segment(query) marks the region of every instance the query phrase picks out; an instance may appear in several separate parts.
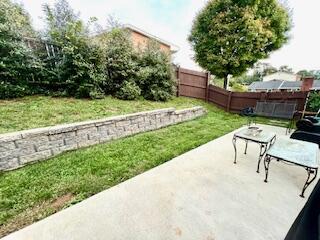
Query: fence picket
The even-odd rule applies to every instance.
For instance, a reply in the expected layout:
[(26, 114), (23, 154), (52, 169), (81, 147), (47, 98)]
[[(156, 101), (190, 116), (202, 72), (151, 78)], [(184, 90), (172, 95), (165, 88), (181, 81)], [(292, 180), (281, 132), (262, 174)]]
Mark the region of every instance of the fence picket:
[(178, 87), (179, 96), (183, 96), (206, 100), (207, 101), (215, 104), (227, 111), (232, 112), (239, 113), (243, 109), (247, 107), (255, 107), (257, 102), (260, 101), (294, 102), (297, 103), (297, 110), (302, 111), (305, 105), (307, 97), (308, 92), (294, 92), (290, 93), (284, 92), (271, 92), (273, 93), (265, 92), (234, 92), (223, 89), (213, 85), (209, 84), (210, 77), (210, 73), (199, 72), (182, 68), (177, 68), (177, 76), (179, 80)]

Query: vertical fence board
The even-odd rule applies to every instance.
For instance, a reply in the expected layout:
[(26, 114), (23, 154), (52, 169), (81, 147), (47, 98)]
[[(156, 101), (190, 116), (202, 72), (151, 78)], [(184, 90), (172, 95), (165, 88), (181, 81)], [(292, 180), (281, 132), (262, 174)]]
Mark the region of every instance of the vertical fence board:
[(183, 96), (197, 98), (205, 100), (207, 99), (208, 83), (208, 74), (206, 73), (194, 71), (182, 68), (178, 68), (177, 71), (178, 80), (179, 84), (179, 96)]
[(206, 73), (189, 70), (188, 69), (178, 68), (177, 70), (177, 74), (179, 82), (179, 96), (183, 96), (195, 98), (202, 99), (214, 104), (223, 109), (230, 112), (239, 113), (243, 109), (247, 107), (255, 107), (258, 101), (290, 102), (295, 102), (297, 105), (297, 110), (302, 111), (304, 107), (307, 97), (307, 92), (232, 92), (209, 84), (210, 77), (210, 73)]

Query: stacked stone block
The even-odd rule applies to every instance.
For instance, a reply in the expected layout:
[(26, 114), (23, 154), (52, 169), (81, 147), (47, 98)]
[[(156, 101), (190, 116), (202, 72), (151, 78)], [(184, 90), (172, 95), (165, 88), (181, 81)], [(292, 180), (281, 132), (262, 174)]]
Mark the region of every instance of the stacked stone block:
[(206, 110), (201, 107), (188, 108), (190, 109), (178, 110), (171, 108), (112, 117), (104, 119), (84, 122), (60, 125), (52, 127), (41, 128), (5, 134), (0, 134), (0, 171), (9, 170), (17, 168), (33, 162), (47, 159), (64, 152), (102, 143), (143, 132), (150, 131), (165, 127), (174, 124), (194, 119), (205, 114)]

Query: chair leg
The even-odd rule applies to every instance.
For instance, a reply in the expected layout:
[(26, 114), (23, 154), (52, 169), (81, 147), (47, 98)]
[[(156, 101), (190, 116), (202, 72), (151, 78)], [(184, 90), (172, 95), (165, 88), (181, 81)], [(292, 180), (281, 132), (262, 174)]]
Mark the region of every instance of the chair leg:
[(288, 124), (287, 127), (286, 131), (286, 135), (290, 134), (293, 128), (294, 124), (294, 119), (291, 119)]
[(268, 181), (269, 167), (271, 159), (272, 158), (268, 155), (266, 155), (264, 160), (265, 174), (265, 178), (264, 182), (267, 183)]
[[(314, 169), (306, 168), (308, 175), (307, 179), (303, 187), (302, 192), (300, 196), (300, 197), (304, 198), (304, 195), (305, 191), (310, 184), (316, 179), (317, 175), (317, 169)], [(311, 175), (312, 175), (313, 175), (312, 178)], [(310, 180), (310, 176), (311, 178)]]
[(244, 154), (247, 154), (248, 142), (248, 140), (245, 140), (246, 146), (245, 144), (245, 149)]

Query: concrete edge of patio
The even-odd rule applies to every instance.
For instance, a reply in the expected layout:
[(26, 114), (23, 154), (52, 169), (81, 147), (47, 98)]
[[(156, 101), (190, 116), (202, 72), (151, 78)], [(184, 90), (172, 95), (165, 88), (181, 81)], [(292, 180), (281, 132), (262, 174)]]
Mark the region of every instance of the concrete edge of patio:
[[(38, 239), (80, 239), (207, 239), (282, 239), (306, 200), (298, 196), (305, 174), (301, 169), (279, 164), (273, 164), (269, 184), (263, 182), (263, 170), (259, 175), (255, 172), (258, 147), (254, 144), (249, 144), (248, 155), (239, 154), (238, 165), (233, 165), (233, 159), (234, 155), (232, 141), (233, 132), (228, 134), (181, 155), (168, 162), (98, 194), (84, 201), (10, 235), (3, 240)], [(274, 131), (281, 135), (285, 134), (285, 129), (271, 126), (261, 125), (264, 129)], [(239, 143), (240, 150), (244, 147), (244, 143)], [(314, 185), (307, 192), (308, 196)]]

